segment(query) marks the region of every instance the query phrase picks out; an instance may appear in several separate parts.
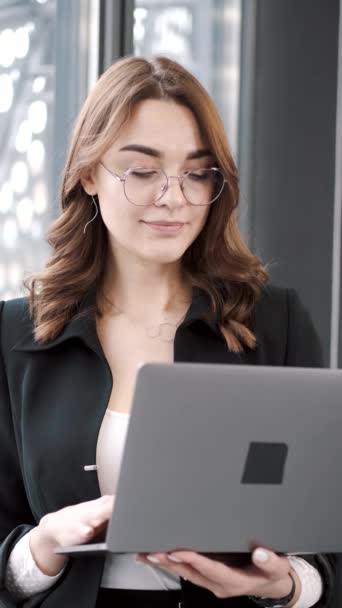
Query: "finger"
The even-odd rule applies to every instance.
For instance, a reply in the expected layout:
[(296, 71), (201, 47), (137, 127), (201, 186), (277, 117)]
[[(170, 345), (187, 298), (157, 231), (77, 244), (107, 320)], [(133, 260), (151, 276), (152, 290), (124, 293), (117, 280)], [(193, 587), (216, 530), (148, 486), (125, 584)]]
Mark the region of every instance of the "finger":
[(83, 524), (91, 526), (96, 528), (99, 526), (101, 526), (108, 521), (112, 513), (113, 509), (113, 505), (114, 497), (105, 495), (98, 499), (91, 501), (82, 505), (82, 515), (80, 518), (77, 512), (74, 515), (81, 520)]
[(55, 536), (58, 540), (59, 544), (63, 546), (67, 544), (82, 543), (89, 541), (96, 534), (106, 525), (110, 517), (112, 510), (113, 500), (113, 496), (102, 496), (101, 498), (66, 508), (56, 513), (52, 523), (55, 531)]
[(98, 509), (110, 512), (113, 510), (114, 502), (114, 496), (112, 495), (105, 495), (95, 501), (94, 502), (94, 506)]
[(62, 547), (75, 544), (82, 544), (92, 539), (94, 534), (94, 530), (91, 526), (83, 524), (80, 522), (74, 522), (73, 525), (66, 525), (62, 527), (59, 525), (51, 525), (50, 536), (53, 540), (53, 545), (56, 546)]
[(290, 564), (288, 559), (284, 556), (280, 556), (269, 550), (262, 548), (258, 547), (253, 551), (252, 556), (252, 561), (263, 574), (267, 578), (270, 580), (278, 580), (285, 577), (289, 573), (290, 569)]
[(213, 583), (221, 585), (231, 578), (236, 579), (236, 573), (234, 576), (234, 570), (228, 566), (219, 561), (211, 559), (198, 553), (192, 552), (173, 552), (169, 556), (169, 558), (176, 558), (189, 565), (200, 573), (200, 574)]
[(91, 514), (90, 521), (94, 521), (96, 526), (108, 521), (112, 513), (113, 509), (113, 502), (111, 501), (103, 501), (97, 505), (95, 512)]
[(177, 563), (169, 561), (166, 555), (162, 554), (154, 555), (149, 557), (153, 557), (153, 561), (140, 554), (139, 553), (138, 560), (151, 566), (154, 566), (177, 575), (186, 580), (188, 580), (194, 584), (205, 588), (214, 593), (215, 593), (215, 588), (211, 581), (210, 581), (189, 565), (184, 563)]
[(39, 523), (40, 533), (45, 543), (54, 547), (87, 542), (92, 538), (99, 528), (107, 522), (111, 514), (114, 500), (114, 496), (110, 495), (106, 495), (97, 499), (65, 507), (57, 511), (49, 513), (42, 517)]
[(64, 509), (61, 509), (61, 511), (66, 510), (68, 511), (72, 509), (72, 510), (77, 509), (87, 509), (96, 507), (100, 505), (109, 504), (113, 504), (115, 496), (113, 495), (103, 495), (95, 499), (94, 499), (87, 501), (82, 502), (75, 505), (65, 507)]
[(112, 506), (115, 498), (115, 495), (102, 495), (100, 498), (96, 499), (97, 501), (112, 504)]

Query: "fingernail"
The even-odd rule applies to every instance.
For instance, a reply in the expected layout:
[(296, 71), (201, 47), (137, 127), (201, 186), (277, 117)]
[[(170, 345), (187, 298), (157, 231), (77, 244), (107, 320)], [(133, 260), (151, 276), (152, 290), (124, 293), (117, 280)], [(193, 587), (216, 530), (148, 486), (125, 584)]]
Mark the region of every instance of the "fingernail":
[(263, 549), (258, 548), (258, 549), (255, 550), (253, 554), (253, 559), (260, 562), (266, 562), (269, 558), (269, 554)]
[(177, 557), (172, 555), (168, 555), (168, 559), (174, 562), (179, 563), (183, 563), (183, 561)]
[(147, 558), (150, 562), (155, 563), (160, 563), (160, 561), (157, 557), (150, 555), (148, 555)]

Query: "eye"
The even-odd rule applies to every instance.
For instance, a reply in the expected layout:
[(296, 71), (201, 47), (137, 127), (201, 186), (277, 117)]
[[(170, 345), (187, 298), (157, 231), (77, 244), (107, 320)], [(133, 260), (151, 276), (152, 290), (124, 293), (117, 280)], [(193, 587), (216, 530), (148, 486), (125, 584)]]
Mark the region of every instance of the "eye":
[(156, 170), (150, 169), (136, 168), (132, 169), (129, 173), (129, 175), (134, 177), (144, 179), (155, 178), (160, 173)]
[(199, 170), (194, 170), (189, 172), (188, 175), (189, 178), (195, 181), (206, 181), (212, 178), (212, 173), (210, 169), (197, 169)]

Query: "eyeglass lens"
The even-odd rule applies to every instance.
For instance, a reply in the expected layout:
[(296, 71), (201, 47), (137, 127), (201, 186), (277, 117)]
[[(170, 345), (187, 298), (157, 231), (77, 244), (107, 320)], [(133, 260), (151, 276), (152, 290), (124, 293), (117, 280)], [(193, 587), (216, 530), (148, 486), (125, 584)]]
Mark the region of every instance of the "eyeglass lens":
[[(125, 193), (128, 200), (137, 205), (147, 205), (159, 200), (163, 195), (167, 188), (168, 184), (168, 179), (165, 173), (161, 170), (153, 169), (134, 168), (126, 174), (125, 183)], [(180, 186), (186, 200), (193, 205), (207, 205), (215, 201), (223, 190), (224, 182), (224, 178), (222, 174), (219, 170), (213, 168), (211, 169), (201, 169), (189, 172), (180, 178)]]

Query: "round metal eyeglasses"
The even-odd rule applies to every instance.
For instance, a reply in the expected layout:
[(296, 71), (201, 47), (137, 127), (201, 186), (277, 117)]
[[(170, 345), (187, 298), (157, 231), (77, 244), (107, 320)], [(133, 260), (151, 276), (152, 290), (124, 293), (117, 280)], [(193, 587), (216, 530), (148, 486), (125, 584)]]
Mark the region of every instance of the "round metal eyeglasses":
[(145, 206), (156, 202), (160, 200), (168, 189), (170, 178), (178, 179), (179, 185), (185, 200), (192, 205), (199, 206), (204, 206), (209, 205), (219, 198), (224, 188), (226, 181), (222, 172), (219, 168), (202, 168), (188, 171), (181, 175), (175, 176), (169, 176), (161, 169), (151, 169), (140, 167), (135, 167), (127, 169), (121, 176), (109, 169), (100, 160), (100, 164), (114, 177), (122, 182), (126, 198), (131, 203), (137, 206)]

